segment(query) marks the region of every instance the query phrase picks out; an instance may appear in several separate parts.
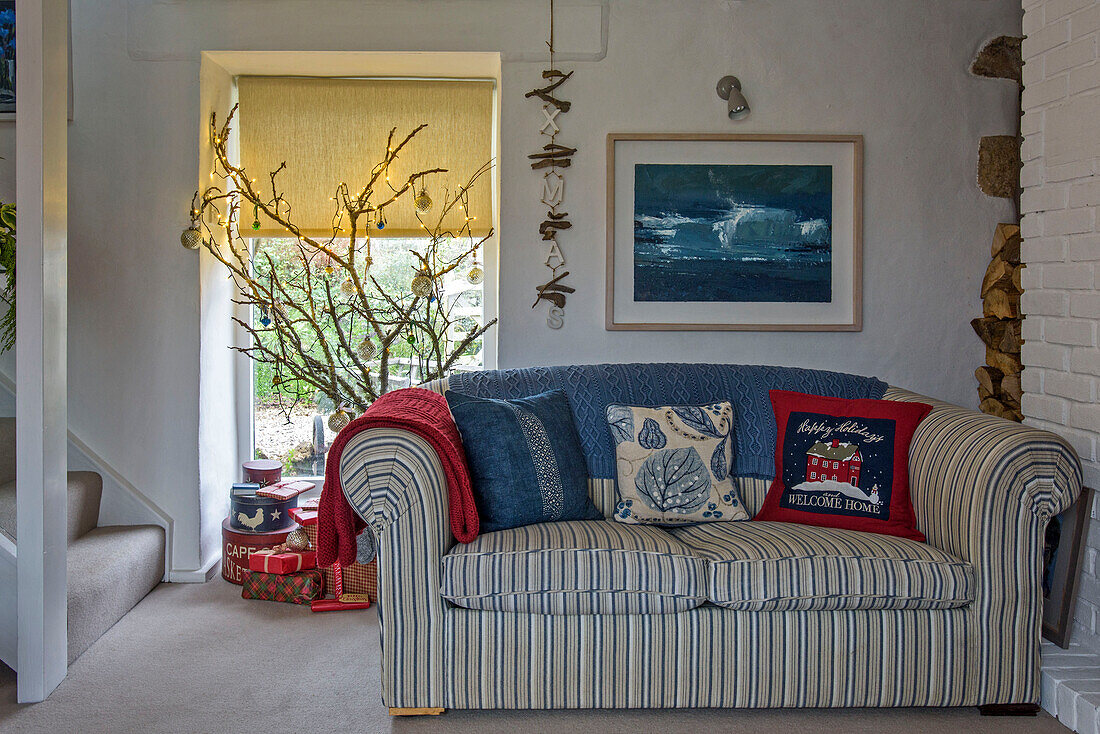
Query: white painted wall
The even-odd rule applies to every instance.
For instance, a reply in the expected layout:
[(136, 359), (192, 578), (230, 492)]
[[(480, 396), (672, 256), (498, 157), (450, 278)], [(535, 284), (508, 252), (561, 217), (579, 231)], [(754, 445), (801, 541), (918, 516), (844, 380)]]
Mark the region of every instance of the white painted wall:
[[(972, 371), (984, 356), (966, 321), (980, 310), (977, 292), (994, 223), (1010, 218), (1008, 203), (983, 197), (973, 185), (977, 139), (1013, 130), (1011, 87), (967, 75), (967, 63), (986, 38), (1020, 31), (1017, 0), (782, 0), (585, 1), (561, 4), (557, 44), (577, 74), (560, 91), (573, 102), (561, 140), (580, 149), (566, 183), (573, 229), (560, 238), (578, 291), (569, 300), (565, 329), (547, 330), (542, 312), (531, 310), (534, 284), (544, 282), (537, 179), (524, 157), (539, 146), (537, 105), (522, 94), (539, 82), (545, 26), (545, 0), (430, 0), (380, 3), (337, 0), (193, 0), (186, 2), (100, 0), (74, 4), (75, 119), (70, 126), (70, 427), (132, 483), (160, 502), (176, 519), (175, 567), (196, 568), (217, 549), (217, 527), (199, 528), (199, 259), (177, 244), (199, 172), (196, 156), (200, 50), (381, 50), (502, 51), (500, 365), (664, 359), (805, 365), (874, 374), (897, 384), (970, 405), (975, 403)], [(840, 132), (866, 135), (865, 330), (855, 334), (611, 333), (603, 331), (605, 136), (609, 131)], [(731, 124), (713, 85), (728, 72), (740, 76), (754, 112), (747, 121)], [(11, 132), (0, 129), (0, 197), (9, 183)]]
[[(1027, 423), (1060, 433), (1072, 443), (1083, 461), (1085, 484), (1100, 490), (1100, 344), (1096, 328), (1100, 317), (1100, 110), (1100, 3), (1095, 0), (1024, 0), (1024, 131), (1022, 183), (1024, 284), (1023, 409)], [(1088, 534), (1078, 599), (1074, 612), (1073, 641), (1100, 650), (1100, 526), (1094, 508)]]

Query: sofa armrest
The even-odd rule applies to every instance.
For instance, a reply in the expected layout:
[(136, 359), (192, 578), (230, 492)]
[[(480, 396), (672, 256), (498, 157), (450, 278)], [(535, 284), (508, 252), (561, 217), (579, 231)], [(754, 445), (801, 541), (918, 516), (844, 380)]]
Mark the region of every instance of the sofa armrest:
[(1055, 434), (890, 387), (886, 399), (926, 402), (934, 408), (915, 431), (909, 455), (910, 490), (918, 525), (931, 544), (974, 565), (976, 586), (973, 606), (974, 663), (988, 703), (1038, 702), (1039, 634), (1042, 607), (1041, 568), (1043, 541), (1048, 520), (1068, 507), (1080, 493), (1082, 477), (1080, 462), (1070, 444)]
[(932, 404), (934, 410), (924, 419), (914, 434), (909, 457), (910, 488), (919, 527), (928, 537), (929, 543), (972, 563), (979, 562), (984, 554), (998, 549), (990, 546), (991, 534), (1006, 522), (1015, 522), (1022, 512), (1034, 517), (1028, 524), (1043, 530), (1047, 521), (1067, 508), (1081, 492), (1081, 465), (1071, 445), (1055, 434), (891, 387), (886, 399)]
[(345, 496), (352, 507), (376, 533), (378, 540), (378, 603), (383, 653), (416, 663), (405, 667), (383, 666), (382, 691), (383, 701), (391, 707), (441, 707), (444, 678), (444, 642), (443, 629), (447, 603), (441, 595), (441, 559), (456, 542), (451, 532), (447, 484), (439, 456), (425, 440), (409, 431), (381, 428), (360, 432), (347, 443), (340, 459), (340, 476)]

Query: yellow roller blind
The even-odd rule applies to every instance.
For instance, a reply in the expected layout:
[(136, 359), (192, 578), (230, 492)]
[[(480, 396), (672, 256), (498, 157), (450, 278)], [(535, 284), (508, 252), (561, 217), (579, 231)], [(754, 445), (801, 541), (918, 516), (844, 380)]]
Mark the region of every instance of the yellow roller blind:
[[(331, 200), (341, 181), (355, 194), (368, 182), (372, 168), (384, 158), (388, 132), (396, 126), (395, 144), (418, 125), (427, 123), (389, 168), (390, 184), (399, 188), (413, 172), (431, 168), (444, 168), (448, 171), (423, 178), (434, 208), (422, 216), (431, 227), (447, 192), (457, 191), (492, 154), (492, 82), (476, 80), (334, 79), (269, 77), (239, 77), (239, 109), (240, 160), (248, 175), (265, 188), (269, 187), (268, 174), (285, 161), (287, 166), (276, 178), (278, 187), (292, 207), (293, 221), (309, 236), (331, 236), (336, 202)], [(371, 236), (412, 236), (422, 233), (410, 192), (385, 209), (385, 230), (371, 226)], [(470, 191), (468, 209), (476, 235), (484, 235), (492, 225), (491, 178), (483, 175)], [(260, 214), (261, 229), (252, 231), (253, 211), (241, 211), (241, 232), (253, 236), (285, 236), (285, 229)], [(456, 206), (445, 223), (448, 228), (457, 229), (466, 215)], [(375, 187), (374, 204), (386, 200), (392, 193), (382, 180)]]

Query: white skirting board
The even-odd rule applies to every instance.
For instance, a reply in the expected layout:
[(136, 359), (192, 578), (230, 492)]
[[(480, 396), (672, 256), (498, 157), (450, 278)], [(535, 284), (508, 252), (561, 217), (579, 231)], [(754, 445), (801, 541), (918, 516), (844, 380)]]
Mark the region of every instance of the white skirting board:
[(202, 568), (191, 570), (171, 570), (168, 574), (167, 581), (174, 583), (203, 583), (214, 577), (220, 569), (222, 557), (219, 553), (206, 561)]

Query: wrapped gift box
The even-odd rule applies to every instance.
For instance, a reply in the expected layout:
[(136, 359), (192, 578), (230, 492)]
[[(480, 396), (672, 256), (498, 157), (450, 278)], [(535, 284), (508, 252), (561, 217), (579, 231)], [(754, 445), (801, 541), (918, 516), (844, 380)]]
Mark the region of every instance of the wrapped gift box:
[(222, 532), (223, 543), (222, 566), (222, 577), (232, 583), (241, 584), (245, 573), (249, 570), (248, 559), (253, 552), (274, 547), (283, 543), (291, 531), (297, 529), (296, 524), (281, 531), (266, 533), (255, 533), (239, 531), (231, 526), (229, 517), (223, 521)]
[(319, 571), (311, 570), (288, 574), (278, 574), (249, 571), (245, 572), (241, 598), (306, 604), (323, 595), (323, 578)]
[(296, 497), (302, 493), (311, 490), (315, 488), (315, 483), (304, 480), (286, 480), (257, 489), (256, 495), (281, 500), (286, 500)]
[(268, 550), (254, 551), (248, 558), (248, 566), (251, 571), (279, 574), (288, 574), (316, 568), (316, 553), (313, 551), (297, 552)]
[[(357, 596), (364, 595), (374, 602), (378, 601), (377, 582), (377, 558), (368, 564), (354, 563), (343, 567), (343, 590), (344, 594)], [(306, 516), (304, 520), (299, 520), (309, 536), (311, 546), (316, 548), (317, 535), (316, 512), (311, 519), (308, 513), (298, 512), (295, 516), (300, 517)], [(322, 569), (326, 586), (330, 594), (335, 588), (335, 576), (333, 567)]]

